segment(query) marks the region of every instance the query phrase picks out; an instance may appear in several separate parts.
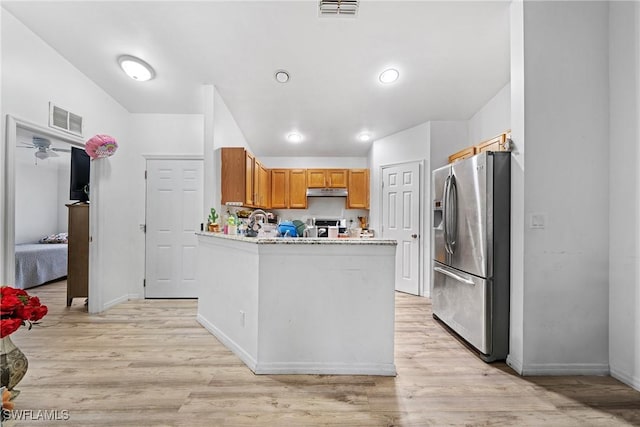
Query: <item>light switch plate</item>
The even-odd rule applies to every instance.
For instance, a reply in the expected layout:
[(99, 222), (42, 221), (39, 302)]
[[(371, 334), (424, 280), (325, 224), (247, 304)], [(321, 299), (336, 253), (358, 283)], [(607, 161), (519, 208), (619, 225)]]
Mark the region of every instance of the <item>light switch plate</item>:
[(533, 213), (529, 215), (530, 221), (530, 228), (533, 229), (542, 229), (546, 228), (547, 218), (547, 214), (545, 213)]

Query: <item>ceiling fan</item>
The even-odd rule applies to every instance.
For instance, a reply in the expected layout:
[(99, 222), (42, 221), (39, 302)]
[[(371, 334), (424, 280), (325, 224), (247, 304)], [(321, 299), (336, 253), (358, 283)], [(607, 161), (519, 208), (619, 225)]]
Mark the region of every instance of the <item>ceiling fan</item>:
[(69, 152), (72, 150), (67, 149), (51, 147), (51, 141), (45, 138), (37, 136), (32, 136), (32, 145), (21, 143), (20, 148), (35, 148), (36, 150), (34, 154), (37, 159), (46, 159), (50, 157), (58, 157), (57, 152)]

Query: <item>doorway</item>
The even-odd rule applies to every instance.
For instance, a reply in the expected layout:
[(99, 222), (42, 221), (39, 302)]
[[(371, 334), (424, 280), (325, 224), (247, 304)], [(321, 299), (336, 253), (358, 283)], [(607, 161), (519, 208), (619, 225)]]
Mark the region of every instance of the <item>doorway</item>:
[(382, 234), (384, 238), (397, 240), (396, 261), (396, 290), (415, 295), (420, 295), (420, 273), (422, 269), (421, 246), (420, 205), (422, 196), (421, 189), (420, 162), (409, 162), (382, 167)]
[(201, 157), (186, 158), (154, 157), (147, 157), (146, 203), (145, 224), (145, 298), (196, 298), (198, 294), (196, 277), (197, 237), (195, 233), (199, 230), (203, 208), (203, 177), (204, 163)]
[(3, 183), (0, 187), (0, 213), (1, 217), (0, 226), (0, 243), (1, 247), (0, 272), (0, 279), (2, 283), (9, 284), (15, 283), (16, 205), (16, 153), (18, 142), (24, 139), (28, 135), (36, 135), (40, 137), (47, 138), (58, 143), (84, 148), (82, 139), (56, 130), (47, 128), (30, 122), (7, 115), (6, 124), (6, 139), (5, 150), (0, 152), (0, 162), (4, 167)]

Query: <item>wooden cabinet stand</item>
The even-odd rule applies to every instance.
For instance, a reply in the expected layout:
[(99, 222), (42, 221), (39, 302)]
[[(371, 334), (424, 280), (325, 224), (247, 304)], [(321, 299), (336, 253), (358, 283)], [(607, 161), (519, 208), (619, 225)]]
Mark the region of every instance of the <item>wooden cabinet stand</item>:
[(89, 246), (89, 203), (67, 204), (68, 210), (68, 256), (67, 289), (67, 306), (71, 305), (73, 298), (80, 297), (88, 297)]

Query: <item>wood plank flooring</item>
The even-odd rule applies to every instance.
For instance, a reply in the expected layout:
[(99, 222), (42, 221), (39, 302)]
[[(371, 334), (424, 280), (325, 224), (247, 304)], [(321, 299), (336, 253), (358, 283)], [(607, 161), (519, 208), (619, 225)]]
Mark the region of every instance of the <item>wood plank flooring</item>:
[(255, 375), (236, 357), (196, 322), (196, 300), (139, 300), (123, 303), (100, 315), (87, 315), (81, 299), (76, 299), (70, 309), (65, 306), (66, 282), (62, 281), (29, 290), (49, 306), (50, 312), (31, 332), (22, 328), (11, 337), (29, 358), (29, 371), (18, 387), (22, 392), (15, 402), (17, 409), (69, 411), (69, 419), (65, 421), (12, 421), (7, 425), (26, 426), (355, 426), (602, 426), (640, 425), (640, 393), (610, 377), (563, 376), (559, 377), (519, 377), (504, 363), (485, 364), (432, 319), (429, 300), (398, 293), (396, 297), (396, 353), (397, 377), (300, 375)]

